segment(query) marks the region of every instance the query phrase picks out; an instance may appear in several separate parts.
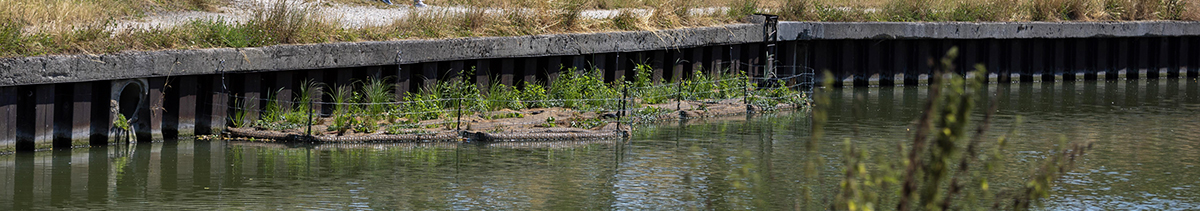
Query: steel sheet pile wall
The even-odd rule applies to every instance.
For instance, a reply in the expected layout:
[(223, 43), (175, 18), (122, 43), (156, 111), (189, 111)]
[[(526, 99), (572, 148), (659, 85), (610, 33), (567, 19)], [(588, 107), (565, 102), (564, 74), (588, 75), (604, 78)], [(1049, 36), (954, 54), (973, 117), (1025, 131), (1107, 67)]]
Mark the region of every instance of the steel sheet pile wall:
[[(654, 82), (686, 80), (696, 70), (711, 74), (745, 71), (752, 76), (789, 76), (812, 70), (828, 70), (846, 85), (916, 85), (931, 72), (929, 62), (942, 56), (952, 45), (960, 48), (959, 68), (979, 63), (987, 67), (993, 82), (1174, 77), (1197, 77), (1200, 58), (1200, 23), (1179, 22), (1065, 23), (821, 23), (779, 22), (778, 42), (772, 47), (765, 44), (762, 24), (738, 24), (719, 27), (658, 31), (533, 36), (275, 46), (258, 48), (182, 50), (130, 52), (108, 55), (66, 55), (0, 59), (0, 152), (20, 151), (111, 144), (112, 122), (118, 112), (132, 117), (140, 141), (171, 140), (183, 136), (213, 134), (225, 128), (235, 99), (258, 99), (242, 102), (253, 108), (247, 115), (257, 116), (270, 100), (291, 101), (303, 81), (310, 80), (334, 86), (374, 77), (391, 79), (396, 86), (397, 98), (443, 79), (466, 77), (484, 89), (492, 83), (521, 86), (522, 82), (555, 80), (566, 68), (599, 69), (606, 81), (633, 78), (635, 64), (651, 64)], [(314, 105), (324, 114), (332, 113), (332, 106)], [(475, 75), (457, 75), (461, 70), (475, 68)], [(774, 61), (775, 73), (767, 72), (768, 61)]]

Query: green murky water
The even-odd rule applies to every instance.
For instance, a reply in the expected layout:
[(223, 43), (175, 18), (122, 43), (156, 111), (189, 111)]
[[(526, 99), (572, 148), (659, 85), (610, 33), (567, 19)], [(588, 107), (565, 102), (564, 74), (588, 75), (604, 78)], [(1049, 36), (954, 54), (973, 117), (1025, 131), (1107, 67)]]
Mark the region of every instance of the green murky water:
[[(927, 91), (924, 87), (839, 89), (832, 96), (835, 103), (820, 154), (805, 154), (803, 140), (808, 138), (810, 122), (804, 112), (693, 121), (685, 125), (670, 123), (643, 128), (628, 141), (510, 143), (500, 144), (423, 144), (290, 146), (249, 143), (196, 141), (144, 144), (128, 147), (104, 147), (0, 156), (0, 209), (170, 209), (174, 208), (279, 209), (609, 209), (737, 209), (778, 210), (804, 207), (803, 188), (812, 187), (816, 201), (831, 200), (840, 174), (843, 140), (848, 138), (875, 156), (894, 156), (895, 149), (910, 136), (909, 132)], [(1041, 209), (1060, 210), (1103, 209), (1199, 209), (1200, 201), (1200, 88), (1194, 79), (994, 85), (987, 86), (999, 104), (993, 135), (1012, 129), (1017, 115), (1025, 117), (1006, 153), (1010, 163), (993, 178), (998, 189), (1016, 187), (1029, 173), (1025, 171), (1042, 159), (1061, 137), (1095, 142), (1095, 149), (1051, 191), (1053, 195)], [(801, 164), (813, 155), (826, 159), (819, 178), (805, 178)]]

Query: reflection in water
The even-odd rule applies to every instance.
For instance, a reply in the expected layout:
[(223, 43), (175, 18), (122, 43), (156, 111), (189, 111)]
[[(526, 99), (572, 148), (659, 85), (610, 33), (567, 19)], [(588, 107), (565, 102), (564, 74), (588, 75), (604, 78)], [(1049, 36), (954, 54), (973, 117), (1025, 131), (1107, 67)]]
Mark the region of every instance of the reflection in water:
[[(187, 141), (0, 155), (0, 209), (24, 208), (161, 209), (205, 207), (240, 209), (399, 209), (403, 208), (444, 209), (750, 209), (769, 210), (822, 207), (805, 204), (802, 189), (811, 187), (815, 201), (832, 201), (840, 175), (842, 141), (848, 139), (876, 157), (889, 158), (911, 135), (909, 131), (929, 90), (921, 87), (834, 89), (834, 104), (820, 154), (807, 154), (804, 145), (810, 123), (805, 113), (695, 120), (684, 126), (670, 123), (638, 129), (632, 140), (482, 144), (468, 143), (425, 143), (288, 146), (262, 143)], [(1200, 138), (1200, 95), (1196, 80), (1168, 80), (995, 84), (987, 86), (988, 93), (999, 105), (993, 129), (1001, 131), (1012, 129), (1018, 115), (1025, 119), (1006, 151), (1009, 162), (1000, 173), (989, 176), (997, 190), (1019, 188), (1032, 165), (1041, 160), (1061, 136), (1096, 142), (1096, 148), (1062, 181), (1045, 207), (1052, 209), (1182, 209), (1200, 207), (1200, 174), (1197, 170)], [(805, 178), (801, 164), (814, 155), (826, 161), (818, 178)]]

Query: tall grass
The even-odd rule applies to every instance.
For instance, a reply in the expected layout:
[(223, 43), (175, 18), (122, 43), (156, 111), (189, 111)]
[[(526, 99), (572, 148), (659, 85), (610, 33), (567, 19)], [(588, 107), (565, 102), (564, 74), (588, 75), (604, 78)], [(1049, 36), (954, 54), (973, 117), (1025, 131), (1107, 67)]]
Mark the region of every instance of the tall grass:
[(498, 80), (490, 85), (485, 99), (488, 109), (492, 110), (511, 109), (518, 110), (527, 108), (522, 97), (522, 92), (514, 86), (510, 86), (500, 83)]
[(329, 93), (335, 104), (332, 122), (328, 128), (329, 131), (335, 131), (339, 134), (343, 134), (354, 127), (355, 116), (354, 109), (355, 111), (354, 105), (349, 103), (355, 103), (356, 93), (354, 93), (352, 85), (340, 85), (334, 88), (333, 87), (333, 92)]
[(566, 68), (563, 74), (556, 80), (551, 83), (547, 90), (550, 99), (558, 99), (563, 101), (550, 102), (550, 106), (558, 106), (571, 108), (594, 109), (610, 109), (615, 108), (619, 105), (617, 99), (621, 97), (619, 90), (605, 84), (602, 76), (598, 70), (582, 70), (575, 68)]

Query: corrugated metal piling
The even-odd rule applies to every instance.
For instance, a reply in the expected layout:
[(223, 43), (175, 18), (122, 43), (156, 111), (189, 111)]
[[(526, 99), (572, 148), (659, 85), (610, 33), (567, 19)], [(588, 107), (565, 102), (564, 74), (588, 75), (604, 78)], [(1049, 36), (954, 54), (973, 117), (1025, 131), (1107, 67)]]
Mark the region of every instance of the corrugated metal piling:
[[(786, 77), (809, 71), (829, 71), (838, 82), (835, 86), (914, 86), (926, 83), (934, 64), (952, 47), (958, 47), (957, 67), (962, 71), (980, 64), (988, 69), (988, 81), (1000, 83), (1041, 81), (1069, 83), (1078, 80), (1104, 80), (1200, 77), (1200, 23), (1183, 22), (1058, 23), (832, 23), (778, 22), (776, 40), (767, 39), (763, 22), (716, 27), (645, 32), (623, 32), (466, 39), (317, 44), (235, 49), (176, 50), (120, 53), (109, 55), (64, 55), (0, 59), (0, 119), (0, 153), (113, 144), (113, 121), (118, 113), (131, 119), (140, 141), (171, 141), (181, 137), (220, 133), (230, 122), (229, 116), (242, 108), (249, 117), (258, 116), (270, 100), (291, 104), (304, 80), (338, 86), (369, 78), (386, 78), (393, 83), (398, 98), (442, 80), (464, 77), (484, 89), (493, 83), (515, 86), (557, 79), (566, 68), (599, 69), (606, 81), (633, 80), (637, 63), (651, 67), (650, 78), (657, 82), (679, 81), (697, 72), (712, 75), (742, 73), (757, 77), (772, 75)], [(332, 113), (334, 107), (312, 104), (323, 116)], [(326, 93), (311, 93), (326, 102), (333, 100)], [(474, 75), (459, 75), (461, 70), (475, 69)]]

